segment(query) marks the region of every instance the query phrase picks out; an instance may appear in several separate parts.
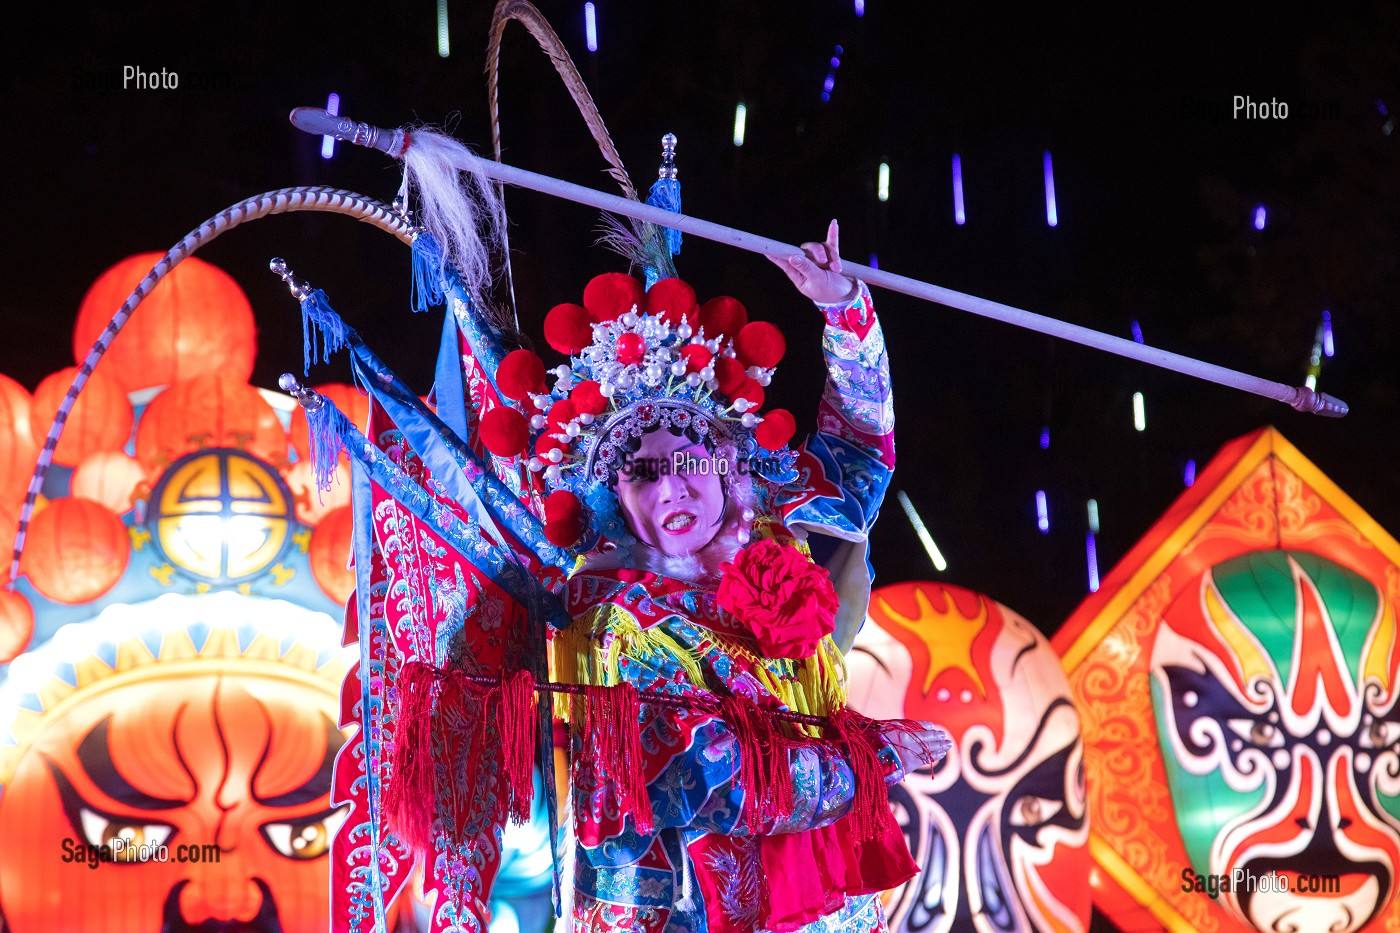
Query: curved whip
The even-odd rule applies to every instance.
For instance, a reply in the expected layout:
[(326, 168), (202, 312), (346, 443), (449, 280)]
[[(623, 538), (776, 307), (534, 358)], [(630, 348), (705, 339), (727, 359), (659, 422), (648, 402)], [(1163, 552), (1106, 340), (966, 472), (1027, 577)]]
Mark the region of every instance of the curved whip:
[(500, 0), (494, 11), (487, 50), (488, 95), (494, 157), (497, 162), (501, 162), (501, 149), (499, 119), (499, 53), (504, 30), (511, 20), (519, 21), (531, 34), (550, 58), (581, 114), (601, 152), (610, 165), (608, 172), (619, 184), (628, 198), (635, 201), (640, 199), (587, 87), (559, 37), (534, 5), (526, 0)]
[(406, 218), (383, 203), (355, 192), (323, 186), (300, 186), (266, 192), (241, 201), (214, 215), (189, 233), (170, 249), (134, 289), (93, 344), (56, 412), (34, 470), (21, 512), (14, 544), (7, 587), (13, 589), (20, 573), (20, 559), (36, 502), (71, 410), (90, 375), (133, 312), (162, 279), (178, 264), (198, 249), (223, 233), (249, 221), (276, 214), (304, 211), (316, 211), (348, 215), (393, 234), (406, 243), (411, 243), (413, 230)]

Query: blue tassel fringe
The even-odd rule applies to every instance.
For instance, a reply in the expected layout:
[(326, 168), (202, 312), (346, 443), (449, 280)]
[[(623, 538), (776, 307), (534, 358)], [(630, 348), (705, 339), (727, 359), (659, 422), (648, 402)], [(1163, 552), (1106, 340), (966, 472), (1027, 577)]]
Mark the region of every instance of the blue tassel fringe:
[[(680, 182), (675, 179), (658, 179), (652, 186), (647, 200), (647, 204), (675, 213), (681, 213), (681, 197)], [(667, 247), (672, 257), (681, 253), (682, 231), (665, 227), (664, 234)]]
[(346, 447), (340, 428), (345, 418), (329, 400), (324, 398), (319, 408), (307, 411), (310, 443), (310, 456), (315, 486), (318, 493), (329, 490), (334, 479), (338, 456)]
[(412, 286), (411, 305), (414, 312), (423, 313), (445, 301), (443, 282), (445, 260), (441, 245), (428, 233), (419, 233), (412, 243)]
[[(312, 363), (328, 362), (331, 355), (348, 345), (350, 331), (341, 318), (330, 308), (327, 297), (323, 290), (318, 289), (300, 302), (303, 330), (304, 374), (308, 374)], [(319, 344), (316, 337), (319, 330)]]

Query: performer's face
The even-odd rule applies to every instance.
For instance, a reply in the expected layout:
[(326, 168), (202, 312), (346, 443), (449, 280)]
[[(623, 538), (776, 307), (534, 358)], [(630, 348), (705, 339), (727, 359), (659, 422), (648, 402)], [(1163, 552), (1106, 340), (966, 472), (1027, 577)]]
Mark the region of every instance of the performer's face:
[(620, 506), (630, 531), (642, 542), (669, 556), (693, 555), (710, 543), (721, 527), (725, 504), (720, 465), (705, 448), (661, 428), (644, 435), (639, 448), (618, 477), (617, 493)]

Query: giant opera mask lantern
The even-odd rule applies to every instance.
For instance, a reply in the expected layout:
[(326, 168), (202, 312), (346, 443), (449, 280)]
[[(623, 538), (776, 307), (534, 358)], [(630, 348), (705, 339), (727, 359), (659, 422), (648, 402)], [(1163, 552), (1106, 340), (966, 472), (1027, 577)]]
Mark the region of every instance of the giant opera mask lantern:
[(50, 931), (59, 916), (67, 928), (112, 931), (229, 929), (319, 933), (327, 925), (330, 841), (343, 815), (330, 801), (332, 760), (344, 741), (339, 726), (339, 687), (345, 668), (338, 627), (327, 616), (280, 601), (220, 593), (194, 597), (168, 595), (138, 606), (112, 606), (91, 622), (66, 626), (47, 645), (15, 661), (0, 699), (0, 839), (0, 904), (7, 931)]
[[(1326, 558), (1301, 551), (1266, 550), (1247, 553), (1213, 566), (1171, 604), (1158, 631), (1151, 660), (1152, 702), (1178, 826), (1196, 879), (1223, 879), (1217, 901), (1256, 930), (1357, 931), (1378, 915), (1394, 895), (1400, 863), (1400, 712), (1397, 701), (1394, 609), (1370, 580)], [(1335, 877), (1334, 890), (1313, 891), (1312, 878)]]
[(923, 872), (889, 897), (890, 929), (910, 933), (1086, 930), (1090, 914), (1088, 828), (1079, 720), (1056, 655), (1030, 622), (986, 596), (954, 586), (923, 582), (880, 587), (872, 595), (869, 618), (849, 657), (851, 704), (870, 716), (928, 718), (947, 730), (955, 745), (934, 772), (921, 771), (890, 789), (890, 799)]

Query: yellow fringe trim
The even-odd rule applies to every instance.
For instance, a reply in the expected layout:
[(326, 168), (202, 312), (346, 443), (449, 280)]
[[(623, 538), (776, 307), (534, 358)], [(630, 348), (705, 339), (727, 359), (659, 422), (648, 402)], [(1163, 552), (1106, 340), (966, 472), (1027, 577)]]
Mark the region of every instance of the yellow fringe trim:
[[(842, 655), (828, 636), (822, 639), (814, 656), (799, 660), (764, 658), (748, 646), (720, 632), (708, 630), (698, 652), (677, 640), (659, 624), (643, 631), (631, 614), (617, 605), (606, 604), (591, 608), (551, 642), (551, 676), (556, 682), (608, 686), (623, 682), (619, 664), (624, 656), (657, 666), (668, 660), (680, 665), (690, 683), (703, 689), (715, 689), (714, 677), (706, 677), (705, 653), (708, 645), (736, 660), (745, 661), (763, 688), (793, 712), (823, 717), (846, 702), (846, 670)], [(581, 711), (568, 694), (555, 694), (555, 715), (568, 721), (581, 721)], [(793, 726), (800, 733), (815, 737), (821, 734), (815, 726)]]

